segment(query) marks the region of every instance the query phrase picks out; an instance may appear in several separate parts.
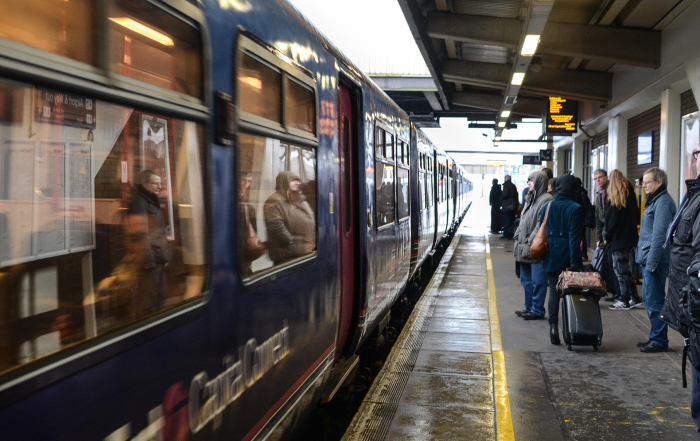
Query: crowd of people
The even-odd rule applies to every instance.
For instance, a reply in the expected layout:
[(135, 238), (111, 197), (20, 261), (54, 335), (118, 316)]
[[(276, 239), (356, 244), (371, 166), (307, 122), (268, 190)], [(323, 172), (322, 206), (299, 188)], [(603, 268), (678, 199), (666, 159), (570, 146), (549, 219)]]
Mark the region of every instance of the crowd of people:
[[(594, 206), (588, 199), (579, 179), (571, 175), (563, 175), (554, 180), (545, 170), (532, 172), (528, 178), (528, 192), (524, 199), (519, 223), (511, 235), (504, 229), (503, 239), (513, 238), (517, 272), (524, 290), (524, 309), (514, 312), (525, 320), (545, 320), (545, 301), (548, 288), (549, 296), (547, 306), (551, 344), (560, 345), (558, 320), (560, 298), (556, 287), (561, 271), (582, 271), (588, 243), (583, 239), (586, 226), (596, 229), (596, 253), (604, 265), (612, 268), (614, 287), (608, 286), (614, 294), (603, 299), (612, 303), (608, 309), (621, 312), (643, 306), (651, 323), (648, 340), (636, 344), (641, 353), (654, 353), (667, 351), (669, 347), (668, 326), (685, 337), (684, 357), (688, 356), (691, 375), (691, 415), (700, 433), (700, 273), (700, 177), (686, 181), (686, 191), (678, 208), (667, 189), (668, 177), (664, 170), (654, 166), (644, 172), (641, 183), (647, 195), (640, 223), (640, 209), (634, 187), (617, 168), (609, 174), (603, 169), (594, 170), (594, 178), (597, 188)], [(492, 233), (500, 229), (499, 209), (506, 211), (503, 201), (513, 193), (500, 190), (494, 179), (490, 200), (492, 208)], [(530, 256), (530, 246), (545, 218), (548, 249), (543, 260), (539, 261)], [(640, 300), (635, 279), (642, 277), (642, 295)], [(692, 153), (695, 162), (700, 154), (699, 150)]]

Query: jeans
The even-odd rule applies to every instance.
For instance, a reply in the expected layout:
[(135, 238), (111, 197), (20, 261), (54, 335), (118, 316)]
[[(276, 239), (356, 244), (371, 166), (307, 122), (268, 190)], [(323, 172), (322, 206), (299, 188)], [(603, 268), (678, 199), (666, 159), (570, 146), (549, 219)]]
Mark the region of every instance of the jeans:
[(665, 302), (665, 287), (669, 269), (669, 264), (659, 264), (654, 272), (647, 271), (645, 266), (642, 266), (643, 282), (643, 297), (644, 305), (651, 323), (651, 328), (649, 338), (650, 341), (662, 347), (668, 347), (668, 328), (667, 324), (658, 318)]
[(546, 274), (543, 269), (543, 263), (529, 263), (521, 262), (520, 279), (525, 292), (525, 309), (539, 316), (544, 316), (546, 312), (544, 308), (544, 304), (546, 296), (547, 282)]
[(613, 251), (611, 252), (613, 261), (613, 270), (617, 279), (618, 279), (621, 292), (618, 293), (621, 302), (628, 303), (632, 299), (638, 304), (640, 300), (636, 288), (636, 284), (632, 275), (631, 266), (632, 249), (626, 249), (628, 250)]
[(697, 430), (700, 434), (700, 374), (694, 367), (692, 363), (687, 363), (690, 367), (691, 379), (691, 417), (697, 428)]
[(549, 324), (558, 324), (558, 319), (560, 302), (560, 298), (556, 288), (560, 272), (548, 272), (547, 275), (547, 279), (549, 291), (548, 309), (549, 313)]

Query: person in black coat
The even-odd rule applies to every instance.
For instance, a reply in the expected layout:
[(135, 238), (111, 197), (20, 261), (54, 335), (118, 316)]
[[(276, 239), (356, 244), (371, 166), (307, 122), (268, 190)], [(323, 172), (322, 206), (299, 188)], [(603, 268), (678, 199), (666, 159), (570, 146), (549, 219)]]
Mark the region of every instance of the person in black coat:
[(617, 168), (610, 175), (607, 197), (609, 206), (606, 202), (605, 221), (604, 246), (608, 247), (612, 254), (613, 270), (620, 284), (620, 300), (611, 305), (609, 309), (618, 310), (627, 310), (641, 305), (634, 278), (632, 274), (633, 250), (638, 241), (638, 235), (639, 213), (636, 196), (633, 186)]
[(518, 208), (519, 200), (517, 188), (511, 181), (510, 175), (505, 175), (504, 179), (503, 190), (501, 197), (501, 206), (505, 217), (505, 221), (502, 239), (513, 239), (513, 235), (514, 231), (511, 231), (515, 221), (516, 212)]
[(501, 212), (500, 207), (501, 203), (500, 203), (502, 192), (501, 187), (498, 183), (498, 179), (493, 179), (492, 186), (489, 197), (489, 203), (491, 207), (491, 233), (499, 233), (501, 228), (500, 221)]

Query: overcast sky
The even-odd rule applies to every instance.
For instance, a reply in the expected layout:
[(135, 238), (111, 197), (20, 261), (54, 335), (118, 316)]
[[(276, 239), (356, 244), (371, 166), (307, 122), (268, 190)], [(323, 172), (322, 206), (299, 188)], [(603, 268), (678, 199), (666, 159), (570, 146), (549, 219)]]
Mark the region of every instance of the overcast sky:
[[(331, 41), (366, 73), (398, 73), (406, 75), (430, 75), (413, 38), (397, 0), (289, 0)], [(494, 133), (493, 129), (468, 129), (468, 120), (461, 118), (441, 118), (441, 129), (422, 129), (435, 144), (445, 150), (493, 151), (493, 155), (463, 155), (451, 153), (461, 163), (483, 164), (487, 161), (505, 160), (510, 164), (521, 164), (521, 156), (497, 154), (504, 151), (513, 151), (527, 153), (536, 152), (547, 147), (545, 143), (502, 143), (495, 149), (492, 144)], [(517, 129), (504, 131), (502, 139), (537, 139), (541, 133), (541, 124), (519, 124)]]

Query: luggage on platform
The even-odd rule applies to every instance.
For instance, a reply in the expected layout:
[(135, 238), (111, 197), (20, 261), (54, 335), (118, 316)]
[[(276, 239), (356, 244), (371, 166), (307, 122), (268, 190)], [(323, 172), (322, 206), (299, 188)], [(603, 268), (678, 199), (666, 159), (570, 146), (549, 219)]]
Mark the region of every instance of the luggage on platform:
[(582, 346), (591, 345), (596, 352), (602, 343), (603, 329), (601, 315), (598, 300), (598, 296), (590, 294), (574, 293), (570, 293), (563, 296), (562, 303), (563, 338), (568, 350), (572, 350), (572, 345), (580, 345)]
[(617, 281), (608, 257), (606, 248), (596, 248), (591, 261), (592, 267), (601, 274), (602, 277), (606, 284), (607, 291), (617, 296)]
[(606, 295), (606, 284), (599, 272), (583, 272), (563, 271), (558, 278), (557, 289), (561, 296), (571, 293), (592, 294), (601, 297)]

